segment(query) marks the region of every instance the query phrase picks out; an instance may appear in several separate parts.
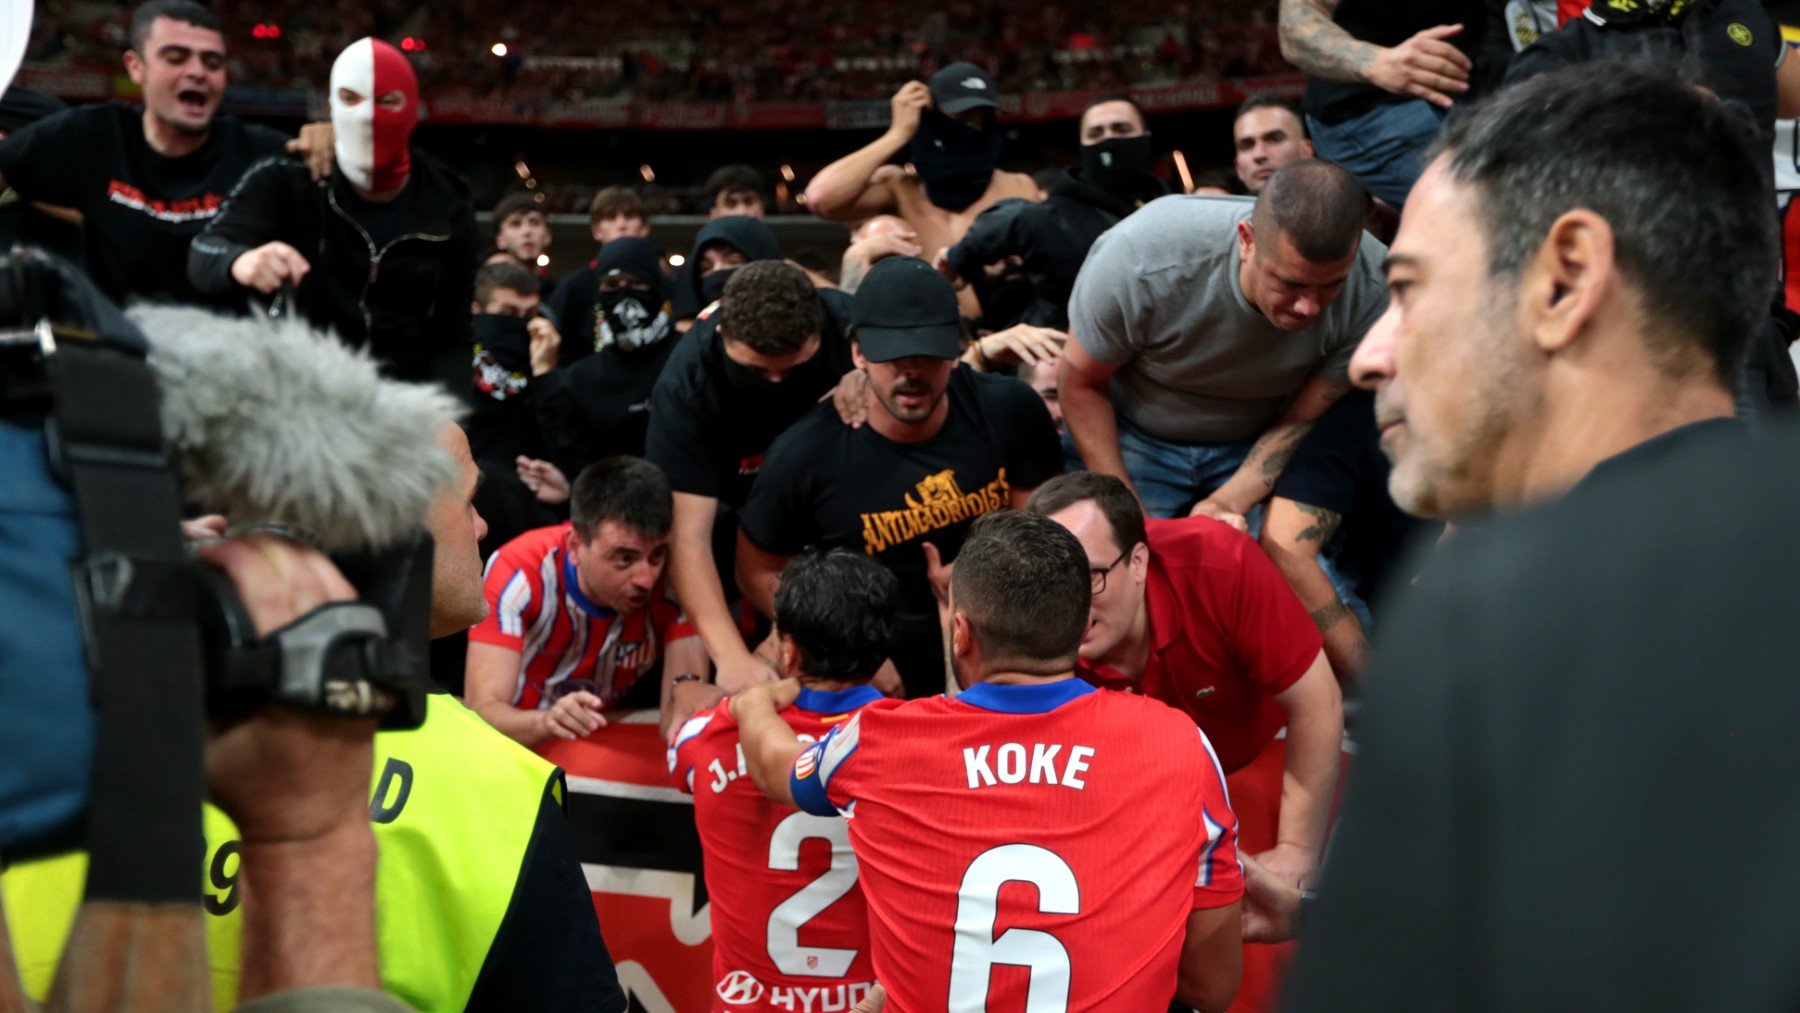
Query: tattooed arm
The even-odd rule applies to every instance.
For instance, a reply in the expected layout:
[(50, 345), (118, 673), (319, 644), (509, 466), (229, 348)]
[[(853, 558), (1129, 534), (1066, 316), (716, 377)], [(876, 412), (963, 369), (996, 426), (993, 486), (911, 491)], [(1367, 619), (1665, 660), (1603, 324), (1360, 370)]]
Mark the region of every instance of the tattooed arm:
[(1348, 688), (1356, 682), (1362, 671), (1366, 646), (1365, 634), (1355, 613), (1344, 604), (1318, 562), (1318, 555), (1340, 527), (1342, 516), (1334, 511), (1277, 496), (1271, 500), (1261, 533), (1260, 543), (1309, 612), (1324, 638), (1324, 652), (1341, 683)]
[(1396, 94), (1410, 94), (1446, 108), (1452, 104), (1453, 96), (1467, 91), (1471, 61), (1448, 40), (1463, 31), (1462, 25), (1439, 25), (1424, 29), (1397, 46), (1385, 47), (1359, 40), (1332, 20), (1339, 0), (1279, 0), (1279, 38), (1282, 57), (1313, 76), (1330, 80), (1368, 83)]
[(1281, 472), (1317, 419), (1351, 388), (1346, 381), (1315, 376), (1304, 384), (1284, 412), (1254, 443), (1241, 466), (1229, 480), (1194, 507), (1190, 514), (1211, 516), (1242, 527), (1241, 519), (1251, 508), (1269, 497)]

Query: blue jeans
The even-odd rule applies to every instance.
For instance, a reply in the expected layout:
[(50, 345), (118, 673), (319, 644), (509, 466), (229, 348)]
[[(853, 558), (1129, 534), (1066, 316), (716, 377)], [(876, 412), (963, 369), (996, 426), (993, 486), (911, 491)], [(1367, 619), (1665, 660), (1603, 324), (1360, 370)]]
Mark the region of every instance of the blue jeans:
[(1232, 477), (1246, 457), (1255, 439), (1223, 445), (1191, 445), (1162, 440), (1150, 435), (1120, 415), (1118, 419), (1119, 443), (1126, 470), (1150, 516), (1161, 518), (1186, 516), (1193, 506), (1216, 490)]
[(1437, 136), (1444, 112), (1420, 98), (1402, 102), (1382, 104), (1361, 115), (1330, 126), (1308, 116), (1307, 121), (1317, 158), (1338, 164), (1355, 176), (1368, 192), (1397, 208), (1402, 207), (1410, 190), (1424, 169), (1423, 152)]

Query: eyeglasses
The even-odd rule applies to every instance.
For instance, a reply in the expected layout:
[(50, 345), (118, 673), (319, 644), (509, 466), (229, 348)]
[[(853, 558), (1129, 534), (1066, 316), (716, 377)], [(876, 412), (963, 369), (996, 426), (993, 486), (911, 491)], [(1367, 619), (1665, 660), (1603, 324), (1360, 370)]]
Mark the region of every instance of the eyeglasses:
[(1096, 596), (1104, 592), (1106, 588), (1109, 573), (1128, 557), (1131, 551), (1128, 547), (1113, 562), (1104, 568), (1091, 568), (1090, 573), (1092, 585), (1092, 594)]

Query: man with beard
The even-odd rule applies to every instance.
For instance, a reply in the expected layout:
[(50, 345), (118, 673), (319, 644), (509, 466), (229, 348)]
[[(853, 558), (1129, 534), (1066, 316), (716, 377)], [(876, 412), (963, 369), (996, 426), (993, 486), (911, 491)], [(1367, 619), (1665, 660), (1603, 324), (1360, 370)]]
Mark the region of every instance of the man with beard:
[[(1393, 303), (1357, 352), (1351, 374), (1373, 389), (1396, 502), (1412, 513), (1463, 520), (1381, 636), (1359, 735), (1362, 754), (1287, 997), (1289, 1009), (1779, 1009), (1796, 1002), (1788, 955), (1800, 944), (1792, 914), (1796, 796), (1797, 544), (1789, 534), (1796, 489), (1794, 432), (1757, 444), (1732, 419), (1734, 377), (1775, 282), (1779, 258), (1765, 145), (1739, 107), (1685, 83), (1672, 69), (1607, 62), (1560, 69), (1506, 89), (1473, 115), (1452, 121), (1407, 206), (1386, 267)], [(1679, 856), (1697, 842), (1725, 858), (1692, 870)]]
[(315, 183), (299, 161), (266, 159), (244, 176), (219, 213), (190, 247), (187, 272), (196, 286), (212, 295), (268, 296), (273, 312), (293, 311), (350, 344), (367, 348), (389, 374), (401, 379), (435, 381), (460, 394), (467, 386), (473, 266), (479, 251), (469, 187), (456, 173), (410, 144), (419, 116), (419, 88), (413, 69), (401, 51), (379, 39), (365, 38), (349, 44), (332, 65), (330, 98), (337, 172)]
[[(938, 252), (932, 263), (951, 280), (983, 286), (985, 268), (1017, 256), (1034, 296), (1020, 319), (1024, 323), (1066, 331), (1070, 293), (1087, 252), (1099, 235), (1147, 202), (1167, 193), (1169, 188), (1151, 172), (1152, 140), (1141, 110), (1128, 97), (1104, 96), (1090, 103), (1079, 120), (1082, 167), (1068, 170), (1044, 203), (1022, 202), (1008, 215), (997, 209), (978, 218), (959, 242)], [(983, 309), (992, 310), (993, 299), (982, 294)]]
[(817, 405), (773, 444), (741, 515), (737, 554), (737, 581), (747, 601), (769, 616), (780, 572), (790, 557), (810, 546), (850, 548), (868, 554), (888, 566), (900, 580), (903, 639), (893, 660), (910, 698), (943, 692), (946, 675), (938, 605), (930, 574), (954, 558), (972, 521), (985, 513), (1022, 506), (1031, 489), (1062, 470), (1060, 443), (1043, 401), (1020, 380), (957, 368), (964, 332), (952, 286), (920, 258), (890, 257), (873, 266), (853, 300), (851, 339), (856, 366), (866, 374), (866, 426), (845, 426), (835, 405)]
[(847, 298), (840, 292), (817, 290), (799, 269), (773, 259), (736, 268), (718, 305), (675, 347), (653, 392), (645, 456), (664, 470), (675, 493), (669, 584), (704, 642), (718, 672), (718, 685), (729, 693), (777, 676), (745, 643), (745, 630), (728, 601), (740, 510), (747, 500), (771, 443), (855, 368), (844, 331), (848, 319)]
[(207, 8), (189, 0), (150, 0), (134, 10), (124, 68), (143, 96), (143, 108), (118, 102), (98, 103), (60, 112), (9, 134), (0, 145), (0, 192), (12, 187), (22, 199), (67, 210), (81, 221), (86, 269), (104, 293), (120, 303), (136, 298), (192, 303), (213, 302), (189, 281), (185, 268), (189, 243), (220, 210), (226, 194), (254, 163), (289, 148), (288, 138), (267, 128), (216, 113), (227, 86), (225, 43), (216, 19)]
[(1363, 234), (1367, 195), (1346, 170), (1309, 159), (1280, 169), (1257, 198), (1182, 196), (1159, 200), (1098, 239), (1078, 276), (1070, 306), (1072, 341), (1065, 345), (1060, 390), (1067, 426), (1087, 467), (1128, 481), (1153, 517), (1205, 514), (1245, 528), (1308, 429), (1350, 386), (1345, 374), (1350, 353), (1386, 304), (1378, 278), (1382, 244)]
[[(976, 217), (990, 205), (1005, 198), (1037, 199), (1038, 188), (1029, 176), (997, 169), (1001, 140), (995, 120), (997, 105), (992, 79), (975, 64), (953, 62), (932, 76), (929, 85), (915, 80), (901, 87), (891, 100), (892, 122), (879, 139), (822, 169), (806, 187), (806, 204), (815, 213), (831, 221), (853, 222), (890, 211), (907, 222), (927, 259), (961, 239)], [(975, 318), (981, 311), (974, 294), (966, 289), (959, 302), (964, 316)], [(890, 159), (905, 152), (912, 168), (888, 164)]]

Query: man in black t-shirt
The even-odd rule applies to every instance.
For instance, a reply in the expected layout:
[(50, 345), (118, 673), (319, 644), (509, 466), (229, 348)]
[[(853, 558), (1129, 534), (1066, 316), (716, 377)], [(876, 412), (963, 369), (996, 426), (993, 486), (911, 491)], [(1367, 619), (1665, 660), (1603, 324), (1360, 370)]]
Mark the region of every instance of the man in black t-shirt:
[(227, 85), (225, 44), (215, 17), (204, 7), (189, 0), (151, 0), (135, 10), (124, 68), (143, 93), (143, 107), (110, 101), (74, 108), (31, 124), (0, 141), (0, 191), (10, 186), (24, 199), (66, 210), (81, 220), (87, 270), (106, 295), (120, 302), (138, 298), (195, 303), (211, 302), (187, 280), (187, 245), (219, 211), (225, 197), (251, 164), (287, 148), (288, 138), (271, 129), (216, 114)]
[(817, 290), (799, 269), (779, 261), (762, 261), (737, 268), (717, 306), (705, 312), (673, 351), (653, 392), (645, 456), (665, 472), (675, 493), (669, 583), (714, 660), (718, 685), (731, 693), (778, 675), (751, 653), (727, 598), (735, 546), (737, 520), (772, 442), (855, 368), (844, 332), (849, 320), (849, 298), (834, 290)]
[(1484, 0), (1280, 0), (1279, 29), (1282, 54), (1308, 74), (1304, 107), (1316, 156), (1347, 168), (1372, 195), (1399, 208), (1424, 167), (1421, 155), (1437, 134), (1445, 112), (1455, 103), (1469, 101), (1472, 55), (1480, 49), (1488, 20)]
[(1440, 529), (1442, 525), (1408, 516), (1394, 502), (1386, 487), (1391, 467), (1380, 447), (1372, 393), (1354, 390), (1330, 408), (1314, 426), (1278, 478), (1260, 533), (1261, 544), (1305, 606), (1324, 637), (1326, 655), (1341, 682), (1352, 685), (1361, 674), (1370, 618), (1387, 592), (1410, 575), (1400, 571), (1410, 545)]
[(955, 292), (949, 282), (919, 258), (891, 257), (874, 264), (853, 300), (852, 348), (857, 367), (868, 374), (866, 426), (846, 427), (832, 404), (815, 407), (773, 444), (741, 515), (737, 557), (738, 582), (747, 600), (767, 616), (781, 569), (789, 558), (810, 546), (851, 548), (887, 564), (901, 582), (903, 646), (893, 660), (910, 697), (941, 693), (945, 687), (944, 654), (931, 570), (953, 561), (971, 521), (984, 513), (1022, 506), (1035, 486), (1061, 472), (1061, 446), (1048, 412), (1035, 392), (1020, 380), (956, 368), (963, 336)]

